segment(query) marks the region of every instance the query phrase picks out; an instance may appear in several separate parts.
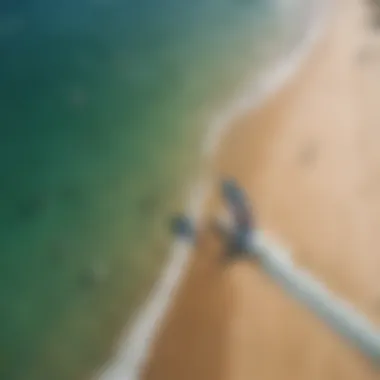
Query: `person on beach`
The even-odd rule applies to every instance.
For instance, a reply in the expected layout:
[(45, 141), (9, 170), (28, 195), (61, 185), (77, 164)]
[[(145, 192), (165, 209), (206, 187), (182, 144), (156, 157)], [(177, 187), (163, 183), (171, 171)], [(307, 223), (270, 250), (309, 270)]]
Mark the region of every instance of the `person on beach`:
[(224, 179), (221, 184), (221, 191), (223, 199), (227, 202), (227, 209), (232, 217), (232, 221), (233, 225), (228, 227), (227, 229), (219, 222), (219, 230), (223, 235), (226, 242), (226, 258), (233, 258), (245, 256), (248, 252), (249, 238), (254, 227), (253, 218), (250, 205), (244, 193), (235, 180), (231, 179)]
[(174, 216), (171, 220), (171, 225), (170, 225), (172, 233), (180, 238), (190, 242), (194, 244), (197, 236), (196, 229), (193, 222), (190, 218), (185, 215), (181, 214), (179, 214)]
[[(253, 218), (250, 205), (244, 193), (239, 187), (235, 181), (231, 179), (226, 179), (221, 182), (221, 195), (227, 204), (227, 208), (232, 224), (227, 222), (220, 217), (215, 219), (212, 224), (213, 229), (222, 239), (225, 246), (225, 251), (223, 257), (228, 259), (241, 257), (245, 257), (248, 252), (248, 240), (254, 227)], [(195, 244), (197, 240), (198, 234), (194, 225), (190, 218), (182, 214), (178, 214), (171, 219), (171, 229), (172, 233), (184, 240)]]

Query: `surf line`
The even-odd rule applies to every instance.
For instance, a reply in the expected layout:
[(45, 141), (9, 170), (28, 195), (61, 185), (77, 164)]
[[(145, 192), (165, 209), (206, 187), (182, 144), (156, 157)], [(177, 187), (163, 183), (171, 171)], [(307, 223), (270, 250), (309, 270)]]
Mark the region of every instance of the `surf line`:
[[(187, 244), (177, 239), (172, 244), (168, 262), (147, 300), (135, 317), (134, 323), (122, 333), (115, 355), (99, 373), (97, 380), (139, 380), (143, 369), (150, 355), (150, 351), (158, 330), (165, 317), (185, 272), (192, 248)], [(228, 111), (224, 113), (212, 123), (204, 141), (202, 152), (205, 160), (209, 161), (214, 157), (221, 140), (232, 120), (246, 110), (258, 108), (272, 96), (293, 77), (311, 53), (315, 45), (322, 37), (326, 29), (333, 5), (329, 0), (312, 0), (309, 5), (314, 8), (315, 13), (303, 38), (296, 48), (282, 60), (262, 74), (260, 82), (253, 80), (243, 89), (242, 94)], [(190, 188), (186, 213), (196, 222), (201, 219), (203, 207), (211, 188), (211, 180), (206, 178), (200, 178), (198, 182)]]

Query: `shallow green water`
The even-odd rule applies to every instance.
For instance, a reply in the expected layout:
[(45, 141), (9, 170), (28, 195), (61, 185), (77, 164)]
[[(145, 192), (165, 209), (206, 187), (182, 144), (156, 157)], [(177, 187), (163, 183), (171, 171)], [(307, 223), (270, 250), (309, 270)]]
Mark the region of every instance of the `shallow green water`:
[(113, 339), (146, 296), (166, 257), (169, 240), (165, 223), (171, 212), (183, 204), (183, 188), (199, 168), (200, 143), (214, 114), (229, 103), (231, 96), (247, 76), (275, 58), (279, 47), (290, 43), (296, 33), (284, 14), (277, 13), (269, 1), (229, 0), (185, 1), (164, 0), (134, 1), (122, 0), (10, 1), (0, 2), (0, 354), (0, 378), (6, 380), (68, 380), (85, 379), (108, 357)]

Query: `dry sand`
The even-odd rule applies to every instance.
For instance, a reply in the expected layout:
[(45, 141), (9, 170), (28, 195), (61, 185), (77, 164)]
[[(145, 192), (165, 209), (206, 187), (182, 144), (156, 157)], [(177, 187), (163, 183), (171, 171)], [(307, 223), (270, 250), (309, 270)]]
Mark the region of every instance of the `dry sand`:
[[(380, 325), (380, 32), (373, 28), (372, 18), (359, 0), (340, 0), (326, 35), (297, 76), (259, 111), (253, 111), (238, 119), (226, 137), (215, 165), (216, 173), (233, 175), (242, 183), (255, 203), (261, 226), (291, 247), (296, 262), (310, 270), (336, 292), (347, 298)], [(144, 380), (288, 380), (338, 380), (380, 379), (380, 374), (356, 351), (302, 306), (286, 294), (254, 264), (242, 263), (226, 266), (220, 262), (220, 245), (205, 231), (174, 305), (160, 332), (144, 375)]]

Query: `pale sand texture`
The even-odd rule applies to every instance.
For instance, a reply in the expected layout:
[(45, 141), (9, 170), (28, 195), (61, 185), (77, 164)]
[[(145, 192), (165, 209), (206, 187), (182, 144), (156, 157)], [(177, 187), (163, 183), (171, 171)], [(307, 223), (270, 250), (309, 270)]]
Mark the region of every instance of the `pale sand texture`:
[[(340, 0), (327, 34), (294, 80), (258, 112), (254, 111), (238, 119), (224, 140), (215, 167), (216, 174), (231, 174), (242, 183), (255, 204), (261, 226), (291, 247), (297, 263), (307, 268), (336, 292), (354, 303), (380, 326), (380, 34), (366, 26), (370, 24), (362, 0)], [(254, 264), (242, 263), (224, 267), (219, 259), (220, 249), (218, 243), (205, 231), (174, 305), (158, 337), (144, 376), (145, 380), (275, 380), (321, 380), (354, 380), (380, 379), (380, 374), (362, 356), (303, 307), (288, 296)]]

